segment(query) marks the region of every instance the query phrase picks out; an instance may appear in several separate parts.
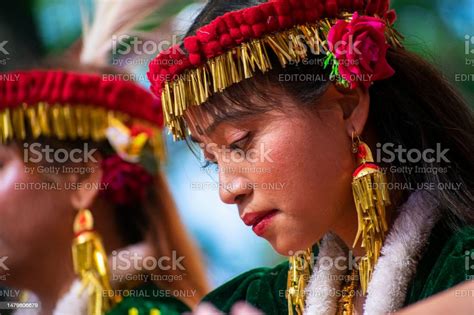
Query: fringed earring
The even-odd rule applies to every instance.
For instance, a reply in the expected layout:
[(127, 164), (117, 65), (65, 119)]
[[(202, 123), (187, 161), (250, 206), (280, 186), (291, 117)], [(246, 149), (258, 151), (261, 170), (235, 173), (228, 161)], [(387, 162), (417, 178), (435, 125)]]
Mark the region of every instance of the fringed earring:
[(386, 219), (386, 206), (390, 205), (389, 194), (388, 194), (386, 177), (379, 167), (375, 163), (371, 151), (367, 144), (361, 141), (359, 137), (352, 136), (353, 153), (357, 155), (357, 159), (359, 165), (353, 174), (352, 188), (354, 200), (358, 217), (358, 230), (353, 245), (355, 247), (361, 237), (361, 245), (365, 250), (365, 256), (360, 259), (359, 266), (359, 274), (362, 292), (366, 294), (368, 285), (375, 265), (379, 257), (385, 233), (388, 229)]
[(87, 209), (83, 209), (78, 212), (75, 218), (73, 227), (75, 236), (72, 245), (72, 252), (74, 271), (79, 277), (82, 283), (82, 290), (86, 290), (89, 296), (88, 315), (102, 315), (114, 305), (119, 302), (117, 298), (104, 294), (104, 291), (111, 290), (109, 279), (109, 272), (106, 253), (103, 247), (101, 237), (94, 230), (94, 224), (91, 212)]

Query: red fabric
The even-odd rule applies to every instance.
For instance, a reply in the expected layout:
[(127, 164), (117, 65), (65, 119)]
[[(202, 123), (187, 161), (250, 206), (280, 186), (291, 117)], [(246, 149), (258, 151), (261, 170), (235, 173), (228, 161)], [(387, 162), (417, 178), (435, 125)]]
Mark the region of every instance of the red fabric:
[(361, 164), (353, 173), (353, 177), (356, 177), (363, 169), (368, 168), (377, 170), (381, 169), (376, 164), (370, 163), (363, 163), (365, 164)]
[(367, 155), (367, 151), (365, 146), (363, 144), (359, 144), (358, 148), (357, 157), (360, 159), (365, 159)]
[(376, 15), (379, 17), (384, 17), (385, 13), (388, 11), (390, 4), (390, 0), (368, 0), (367, 2), (365, 14), (368, 15)]
[(184, 39), (184, 46), (189, 53), (198, 53), (200, 50), (201, 45), (197, 37), (193, 36), (189, 36)]
[(228, 34), (223, 34), (220, 38), (219, 43), (220, 41), (220, 45), (224, 48), (228, 48), (231, 47), (234, 43), (234, 41), (232, 37)]
[(259, 23), (264, 22), (265, 18), (263, 13), (258, 6), (256, 7), (252, 7), (246, 10), (242, 13), (245, 23), (249, 25), (253, 25)]
[(304, 24), (305, 22), (305, 11), (302, 9), (295, 9), (295, 11), (293, 11), (293, 17), (296, 24)]
[(326, 16), (330, 17), (334, 17), (337, 15), (338, 11), (338, 9), (337, 0), (326, 0), (325, 8), (325, 12)]
[[(195, 36), (190, 36), (184, 39), (184, 46), (187, 51), (178, 56), (168, 55), (169, 51), (163, 51), (150, 63), (148, 75), (152, 84), (151, 88), (154, 93), (161, 93), (163, 83), (180, 74), (189, 68), (197, 67), (203, 64), (207, 59), (215, 57), (237, 46), (243, 42), (249, 41), (254, 38), (260, 38), (269, 33), (287, 29), (298, 24), (311, 23), (325, 17), (334, 17), (343, 11), (351, 12), (360, 11), (366, 15), (376, 15), (386, 18), (389, 22), (394, 21), (395, 15), (387, 13), (389, 6), (389, 0), (271, 0), (265, 3), (252, 7), (227, 13), (217, 18), (213, 21), (197, 30)], [(175, 59), (183, 61), (183, 66), (174, 67), (170, 69), (170, 65), (160, 62), (164, 59)]]
[(103, 172), (102, 183), (105, 184), (106, 189), (100, 191), (101, 196), (117, 205), (130, 206), (140, 204), (145, 199), (147, 189), (153, 182), (153, 178), (140, 164), (130, 163), (124, 160), (117, 155), (112, 155), (102, 160), (101, 164)]
[(260, 23), (261, 24), (256, 24), (252, 26), (252, 30), (255, 37), (258, 38), (259, 38), (265, 34), (267, 30), (267, 28), (266, 24)]
[(9, 73), (10, 77), (18, 77), (18, 80), (4, 81), (0, 80), (0, 109), (19, 107), (24, 103), (31, 106), (41, 102), (46, 102), (51, 104), (90, 105), (110, 110), (116, 110), (126, 113), (132, 117), (146, 120), (161, 127), (163, 122), (160, 102), (144, 89), (134, 83), (121, 80), (113, 76), (102, 76), (94, 74), (77, 73), (58, 70), (34, 70), (26, 72), (15, 72)]
[(358, 11), (363, 9), (364, 7), (364, 0), (352, 0), (352, 8), (354, 11)]

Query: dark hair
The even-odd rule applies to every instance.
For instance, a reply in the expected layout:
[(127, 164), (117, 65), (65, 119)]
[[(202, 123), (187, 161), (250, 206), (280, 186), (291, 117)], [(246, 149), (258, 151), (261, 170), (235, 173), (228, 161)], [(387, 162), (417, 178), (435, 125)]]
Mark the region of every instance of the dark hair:
[[(449, 227), (455, 229), (461, 225), (474, 223), (473, 201), (474, 163), (472, 156), (474, 149), (474, 125), (473, 112), (457, 92), (435, 68), (421, 58), (403, 49), (390, 48), (387, 53), (387, 61), (395, 71), (395, 75), (386, 80), (376, 82), (369, 89), (371, 103), (368, 124), (374, 129), (378, 143), (392, 143), (396, 146), (400, 145), (404, 148), (423, 150), (435, 148), (439, 144), (443, 149), (449, 149), (446, 156), (450, 162), (445, 164), (420, 160), (416, 163), (403, 163), (397, 159), (388, 165), (382, 166), (432, 168), (447, 167), (447, 173), (416, 172), (397, 174), (390, 180), (414, 188), (424, 184), (437, 186), (456, 182), (460, 185), (460, 189), (434, 189), (431, 193), (439, 202), (439, 206)], [(245, 80), (228, 88), (221, 93), (213, 95), (208, 102), (201, 105), (203, 110), (220, 119), (233, 119), (243, 115), (259, 113), (278, 108), (281, 98), (274, 94), (281, 92), (305, 107), (316, 102), (331, 83), (328, 79), (330, 69), (322, 69), (324, 55), (310, 56), (311, 65), (291, 65), (284, 68), (280, 67), (275, 56), (269, 55), (274, 69), (264, 74), (258, 74), (250, 80)], [(193, 35), (197, 29), (207, 24), (217, 17), (227, 12), (266, 2), (257, 0), (236, 1), (210, 0), (191, 26), (186, 36)], [(296, 80), (281, 82), (278, 77), (283, 74), (315, 74), (319, 80)], [(405, 190), (395, 206), (406, 200), (410, 192)], [(254, 97), (266, 100), (255, 105)], [(250, 102), (248, 95), (253, 95)]]

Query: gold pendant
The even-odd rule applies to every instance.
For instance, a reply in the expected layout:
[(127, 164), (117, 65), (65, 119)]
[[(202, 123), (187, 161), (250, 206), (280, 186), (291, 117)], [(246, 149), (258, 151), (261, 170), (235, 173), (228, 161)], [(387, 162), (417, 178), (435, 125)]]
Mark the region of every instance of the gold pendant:
[(313, 264), (312, 253), (311, 249), (308, 249), (303, 252), (292, 256), (289, 259), (289, 267), (287, 281), (287, 287), (286, 296), (288, 303), (288, 314), (291, 315), (295, 314), (302, 315), (305, 307), (305, 289), (311, 275)]
[(338, 306), (337, 315), (352, 315), (354, 312), (354, 299), (356, 294), (357, 286), (359, 279), (357, 268), (353, 268), (350, 278), (345, 280), (342, 291), (341, 298), (339, 299)]

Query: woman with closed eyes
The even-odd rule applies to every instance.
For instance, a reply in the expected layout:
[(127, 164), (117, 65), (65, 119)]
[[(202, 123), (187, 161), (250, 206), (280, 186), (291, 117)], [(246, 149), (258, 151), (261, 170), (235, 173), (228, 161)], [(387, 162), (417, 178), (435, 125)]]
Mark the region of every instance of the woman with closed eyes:
[(396, 30), (396, 15), (385, 0), (339, 0), (247, 0), (243, 1), (209, 1), (192, 25), (181, 44), (161, 53), (150, 64), (149, 76), (153, 91), (162, 101), (167, 126), (178, 140), (186, 139), (198, 143), (207, 161), (217, 165), (221, 201), (236, 205), (242, 221), (270, 243), (276, 252), (289, 257), (289, 261), (272, 268), (261, 268), (242, 274), (209, 294), (204, 300), (228, 313), (236, 302), (244, 301), (268, 314), (385, 314), (399, 311), (411, 314), (440, 310), (456, 310), (462, 315), (470, 310), (469, 299), (456, 298), (454, 286), (461, 283), (463, 289), (472, 288), (470, 262), (474, 246), (473, 175), (473, 113), (459, 95), (432, 66), (403, 47), (403, 37)]

